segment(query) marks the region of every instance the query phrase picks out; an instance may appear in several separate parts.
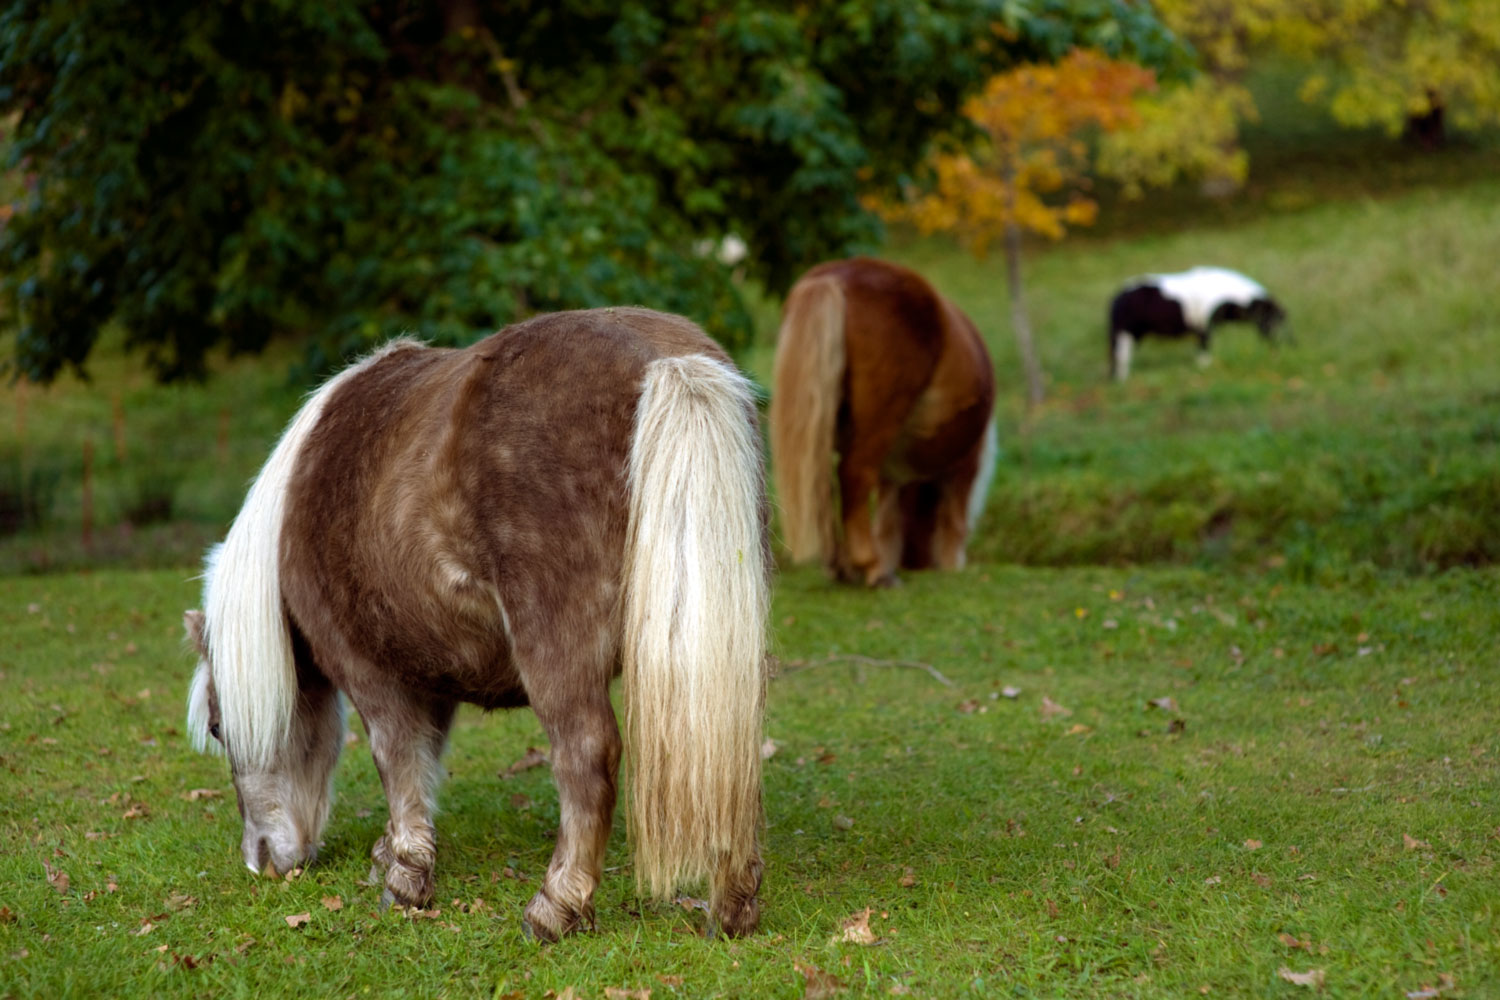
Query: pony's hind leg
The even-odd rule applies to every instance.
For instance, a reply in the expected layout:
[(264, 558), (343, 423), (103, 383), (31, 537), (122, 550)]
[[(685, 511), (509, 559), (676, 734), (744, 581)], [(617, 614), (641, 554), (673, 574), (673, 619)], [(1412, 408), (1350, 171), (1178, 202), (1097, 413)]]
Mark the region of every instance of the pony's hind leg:
[(742, 866), (722, 865), (714, 872), (711, 882), (710, 927), (708, 936), (713, 937), (716, 930), (730, 937), (739, 937), (752, 933), (758, 924), (760, 911), (758, 896), (764, 869), (758, 849), (748, 863)]
[(441, 757), (456, 707), (455, 702), (386, 702), (369, 708), (358, 705), (370, 737), (371, 751), (387, 797), (389, 816), (384, 835), (375, 843), (372, 854), (378, 868), (384, 871), (383, 901), (390, 905), (423, 906), (433, 897), (436, 839), (432, 820), (436, 790), (442, 774)]
[(840, 578), (874, 587), (889, 587), (897, 584), (896, 571), (901, 552), (901, 523), (898, 493), (894, 487), (881, 481), (875, 468), (846, 460), (841, 466), (840, 476), (844, 531), (843, 559), (838, 567)]
[(559, 793), (560, 817), (555, 850), (541, 886), (524, 910), (524, 930), (540, 940), (553, 941), (567, 934), (594, 925), (593, 895), (601, 877), (604, 852), (611, 830), (621, 749), (621, 736), (608, 695), (607, 675), (601, 675), (600, 682), (582, 693), (554, 677), (544, 690), (531, 692), (532, 707), (550, 739), (552, 772)]

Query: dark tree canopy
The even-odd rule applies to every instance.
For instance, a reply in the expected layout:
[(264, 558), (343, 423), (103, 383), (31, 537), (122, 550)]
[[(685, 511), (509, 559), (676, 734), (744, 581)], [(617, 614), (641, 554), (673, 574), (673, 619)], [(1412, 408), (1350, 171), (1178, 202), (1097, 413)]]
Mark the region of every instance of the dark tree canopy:
[(532, 0), (492, 5), (475, 0), (192, 3), (182, 0), (13, 0), (0, 15), (0, 111), (14, 122), (7, 166), (30, 180), (0, 238), (4, 310), (17, 328), (14, 366), (37, 381), (83, 365), (102, 327), (115, 322), (163, 379), (201, 374), (209, 348), (258, 351), (274, 333), (306, 336), (330, 357), (411, 330), (438, 342), (467, 342), (531, 311), (633, 302), (687, 314), (732, 348), (744, 341), (750, 323), (729, 267), (703, 251), (704, 242), (737, 232), (750, 245), (744, 271), (778, 293), (807, 265), (878, 239), (878, 223), (858, 202), (862, 190), (893, 183), (918, 162), (930, 138), (956, 124), (956, 107), (993, 72), (1023, 58), (1056, 58), (1080, 44), (1163, 67), (1182, 53), (1145, 5), (1119, 0), (853, 0), (849, 2)]

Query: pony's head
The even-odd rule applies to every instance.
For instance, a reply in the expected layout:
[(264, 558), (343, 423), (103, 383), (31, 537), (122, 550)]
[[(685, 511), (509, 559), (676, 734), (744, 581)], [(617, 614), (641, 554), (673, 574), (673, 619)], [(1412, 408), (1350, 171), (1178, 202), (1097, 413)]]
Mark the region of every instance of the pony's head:
[(227, 755), (243, 824), (241, 854), (250, 871), (275, 877), (313, 860), (330, 810), (332, 775), (343, 743), (344, 717), (341, 699), (326, 679), (300, 685), (286, 738), (269, 757), (246, 752), (233, 727), (226, 729), (208, 638), (210, 624), (200, 610), (188, 610), (184, 617), (185, 630), (198, 658), (188, 699), (188, 730), (196, 749)]
[(1255, 300), (1247, 309), (1249, 316), (1255, 323), (1261, 335), (1267, 340), (1274, 340), (1278, 330), (1287, 320), (1287, 312), (1274, 298), (1267, 296)]

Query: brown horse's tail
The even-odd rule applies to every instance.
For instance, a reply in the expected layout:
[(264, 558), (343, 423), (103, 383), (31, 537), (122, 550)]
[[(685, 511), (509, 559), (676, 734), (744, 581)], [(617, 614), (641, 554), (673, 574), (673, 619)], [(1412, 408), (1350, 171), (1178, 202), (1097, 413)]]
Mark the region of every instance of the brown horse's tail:
[(776, 477), (784, 539), (794, 561), (800, 562), (819, 557), (831, 562), (836, 548), (836, 524), (833, 506), (833, 460), (836, 424), (846, 360), (844, 337), (845, 299), (839, 283), (831, 277), (815, 277), (799, 281), (788, 296), (778, 337), (769, 419), (772, 457)]
[(659, 359), (649, 366), (635, 419), (629, 470), (629, 522), (623, 590), (623, 663), (626, 747), (629, 761), (628, 808), (638, 884), (657, 898), (668, 897), (680, 883), (711, 877), (715, 914), (736, 876), (752, 868), (758, 884), (762, 720), (765, 684), (765, 623), (769, 612), (768, 561), (765, 545), (764, 478), (752, 389), (733, 368), (703, 355)]

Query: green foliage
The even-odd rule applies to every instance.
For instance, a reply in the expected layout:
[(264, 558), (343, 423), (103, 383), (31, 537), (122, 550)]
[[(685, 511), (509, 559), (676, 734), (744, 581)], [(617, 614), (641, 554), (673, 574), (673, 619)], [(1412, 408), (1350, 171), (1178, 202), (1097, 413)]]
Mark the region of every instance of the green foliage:
[(691, 315), (732, 348), (746, 341), (750, 321), (732, 272), (700, 244), (736, 232), (749, 243), (746, 275), (779, 291), (810, 263), (875, 241), (879, 225), (857, 202), (862, 185), (890, 183), (916, 162), (931, 135), (952, 125), (962, 97), (1015, 58), (1054, 57), (1079, 43), (1166, 64), (1178, 50), (1146, 6), (1117, 1), (874, 0), (837, 4), (531, 2), (494, 7), (470, 1), (236, 5), (88, 0), (66, 6), (23, 0), (0, 14), (0, 111), (16, 115), (10, 165), (27, 173), (30, 188), (0, 238), (5, 297), (19, 326), (14, 362), (36, 381), (82, 366), (103, 326), (114, 320), (163, 378), (202, 374), (208, 348), (256, 352), (276, 333), (314, 334), (326, 359), (411, 328), (438, 342), (465, 342), (532, 311), (635, 301)]

